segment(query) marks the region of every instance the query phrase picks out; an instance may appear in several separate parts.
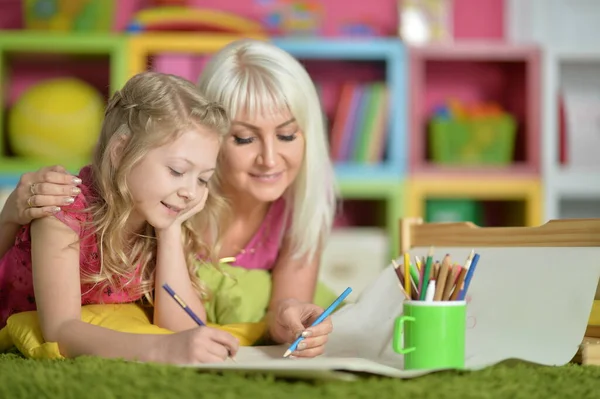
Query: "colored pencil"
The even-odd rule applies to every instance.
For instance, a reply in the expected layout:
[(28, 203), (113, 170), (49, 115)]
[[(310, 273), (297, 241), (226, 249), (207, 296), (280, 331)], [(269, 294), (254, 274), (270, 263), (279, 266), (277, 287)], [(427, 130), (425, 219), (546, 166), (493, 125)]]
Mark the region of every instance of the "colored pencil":
[[(188, 307), (186, 303), (179, 297), (167, 283), (163, 284), (163, 288), (179, 305), (196, 323), (199, 326), (206, 326), (206, 324), (194, 313), (192, 309)], [(229, 352), (229, 356), (235, 363), (235, 360)]]
[(473, 275), (475, 271), (479, 258), (479, 254), (475, 254), (471, 263), (468, 271), (465, 278), (464, 285), (464, 286), (461, 291), (459, 298), (459, 300), (464, 300), (471, 281)]
[[(339, 305), (353, 290), (349, 287), (348, 287), (318, 318), (311, 324), (311, 328), (319, 324), (333, 312)], [(300, 335), (291, 345), (286, 351), (282, 357), (286, 358), (297, 349), (298, 344), (306, 338)]]
[(420, 290), (420, 300), (425, 300), (426, 293), (428, 285), (429, 280), (431, 275), (433, 258), (433, 247), (431, 247), (429, 251), (424, 269), (424, 272), (422, 280), (423, 280)]
[(411, 284), (410, 263), (410, 257), (407, 251), (404, 254), (404, 286), (405, 290), (408, 295), (409, 299), (410, 298), (411, 290)]
[(434, 297), (434, 301), (441, 301), (443, 298), (443, 294), (446, 287), (446, 282), (450, 266), (449, 257), (448, 253), (444, 258), (442, 262), (438, 276), (436, 280), (436, 289)]

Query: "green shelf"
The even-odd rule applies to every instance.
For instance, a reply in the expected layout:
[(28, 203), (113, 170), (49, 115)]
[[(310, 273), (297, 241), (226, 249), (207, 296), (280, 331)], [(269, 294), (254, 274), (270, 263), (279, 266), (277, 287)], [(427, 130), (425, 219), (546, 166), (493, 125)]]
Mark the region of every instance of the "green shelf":
[[(42, 53), (68, 55), (106, 55), (109, 59), (109, 92), (112, 93), (124, 85), (127, 79), (127, 37), (119, 34), (73, 34), (54, 32), (15, 31), (0, 31), (0, 87), (8, 87), (7, 77), (8, 67), (7, 59), (9, 55), (21, 54)], [(5, 111), (4, 98), (0, 97), (0, 186), (15, 186), (21, 174), (49, 165), (58, 163), (63, 165), (73, 172), (77, 172), (81, 166), (88, 162), (82, 160), (28, 159), (24, 158), (4, 156), (6, 152), (4, 148), (5, 138)]]

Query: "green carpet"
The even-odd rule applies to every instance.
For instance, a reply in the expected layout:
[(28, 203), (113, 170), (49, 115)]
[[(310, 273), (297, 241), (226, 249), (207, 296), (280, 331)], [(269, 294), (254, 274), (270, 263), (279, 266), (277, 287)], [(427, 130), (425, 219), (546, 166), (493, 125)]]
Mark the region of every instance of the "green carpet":
[(259, 398), (263, 399), (322, 398), (334, 399), (363, 398), (436, 398), (511, 398), (600, 398), (600, 367), (572, 365), (561, 367), (539, 367), (521, 364), (511, 366), (502, 365), (475, 372), (447, 372), (430, 375), (412, 380), (399, 380), (370, 377), (353, 382), (317, 382), (276, 380), (268, 375), (212, 374), (177, 367), (134, 363), (86, 357), (66, 361), (28, 360), (14, 354), (0, 354), (0, 398), (96, 398), (107, 399), (121, 397), (129, 399), (142, 398), (187, 398), (202, 399)]

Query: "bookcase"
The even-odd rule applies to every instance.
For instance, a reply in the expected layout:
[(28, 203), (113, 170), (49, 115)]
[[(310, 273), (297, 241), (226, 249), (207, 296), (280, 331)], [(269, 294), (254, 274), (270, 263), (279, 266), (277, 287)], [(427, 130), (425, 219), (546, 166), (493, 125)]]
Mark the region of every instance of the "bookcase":
[(120, 35), (87, 34), (67, 35), (48, 32), (14, 31), (3, 31), (0, 35), (0, 86), (5, 90), (0, 97), (0, 187), (14, 186), (22, 173), (53, 163), (60, 163), (75, 171), (88, 160), (78, 159), (37, 159), (12, 156), (8, 147), (6, 113), (8, 105), (8, 96), (20, 87), (21, 89), (38, 80), (57, 76), (75, 76), (90, 83), (101, 91), (105, 96), (123, 85), (126, 80), (126, 39)]
[(546, 141), (543, 146), (546, 152), (545, 170), (547, 210), (546, 219), (600, 217), (600, 160), (596, 154), (600, 144), (600, 46), (581, 46), (568, 48), (556, 47), (549, 48), (545, 58), (547, 98), (545, 103)]
[(600, 162), (595, 154), (600, 142), (598, 115), (598, 104), (594, 98), (600, 98), (600, 46), (597, 39), (600, 34), (600, 26), (597, 22), (600, 17), (600, 2), (584, 0), (507, 0), (507, 29), (508, 39), (515, 43), (529, 44), (534, 43), (544, 48), (543, 73), (542, 142), (542, 165), (545, 203), (544, 219), (600, 217)]
[[(410, 48), (410, 93), (409, 110), (410, 114), (408, 199), (405, 213), (412, 216), (424, 216), (430, 213), (427, 208), (432, 201), (460, 200), (472, 207), (478, 206), (485, 215), (478, 222), (483, 225), (533, 226), (541, 223), (543, 215), (543, 185), (541, 180), (540, 125), (541, 96), (540, 91), (541, 67), (541, 52), (536, 45), (512, 45), (500, 42), (463, 41), (451, 44), (428, 45)], [(437, 108), (449, 101), (459, 101), (464, 103), (491, 102), (497, 104), (515, 119), (516, 125), (513, 150), (509, 162), (486, 163), (466, 162), (450, 163), (432, 159), (431, 118)]]

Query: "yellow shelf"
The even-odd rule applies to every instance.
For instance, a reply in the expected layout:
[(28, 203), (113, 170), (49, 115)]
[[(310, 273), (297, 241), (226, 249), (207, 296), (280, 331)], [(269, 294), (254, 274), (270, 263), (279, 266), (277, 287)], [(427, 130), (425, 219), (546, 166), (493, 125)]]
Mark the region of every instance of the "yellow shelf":
[(485, 180), (480, 177), (466, 178), (448, 178), (420, 177), (407, 180), (407, 188), (406, 211), (409, 216), (424, 216), (426, 200), (432, 198), (470, 198), (478, 200), (519, 200), (525, 202), (525, 226), (536, 226), (543, 223), (543, 187), (541, 181), (535, 178), (525, 178), (505, 179), (497, 178)]
[(257, 34), (253, 35), (212, 34), (188, 33), (162, 33), (150, 32), (137, 34), (130, 36), (128, 40), (128, 78), (136, 74), (147, 70), (147, 63), (148, 57), (155, 54), (166, 53), (208, 54), (216, 52), (231, 42), (244, 38), (250, 38), (262, 40), (268, 40), (267, 36)]

